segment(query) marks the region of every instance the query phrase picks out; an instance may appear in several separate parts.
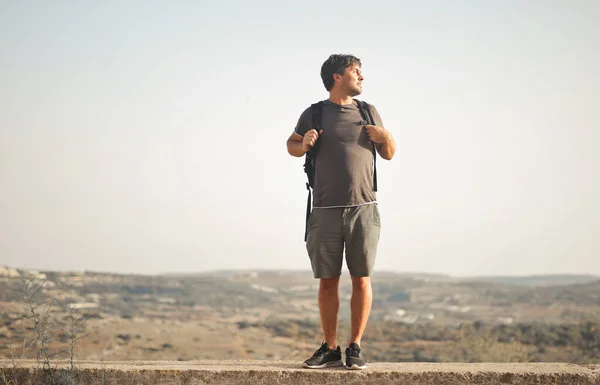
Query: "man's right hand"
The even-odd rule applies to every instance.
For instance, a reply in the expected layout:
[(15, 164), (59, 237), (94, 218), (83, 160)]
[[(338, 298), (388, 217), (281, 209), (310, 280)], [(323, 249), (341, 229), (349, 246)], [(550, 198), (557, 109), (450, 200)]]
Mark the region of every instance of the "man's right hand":
[(318, 132), (314, 129), (310, 129), (304, 136), (302, 142), (302, 149), (305, 153), (309, 151), (315, 144), (319, 136), (319, 135), (323, 133), (323, 129)]

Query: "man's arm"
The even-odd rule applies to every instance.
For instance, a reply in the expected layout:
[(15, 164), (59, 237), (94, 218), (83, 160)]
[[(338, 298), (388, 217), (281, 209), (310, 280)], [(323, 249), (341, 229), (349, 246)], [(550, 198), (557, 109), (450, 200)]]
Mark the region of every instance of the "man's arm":
[(295, 132), (291, 134), (287, 141), (287, 149), (289, 154), (296, 157), (302, 157), (316, 142), (320, 133), (323, 133), (322, 129), (319, 134), (314, 128), (307, 132), (303, 137)]
[(383, 143), (376, 143), (376, 149), (379, 154), (383, 159), (390, 160), (392, 159), (395, 153), (396, 149), (396, 144), (391, 132), (387, 131), (386, 137)]
[(365, 128), (370, 139), (375, 145), (377, 151), (382, 158), (387, 160), (391, 160), (394, 155), (396, 150), (396, 146), (395, 141), (390, 131), (389, 131), (383, 127), (370, 125), (366, 125)]
[(302, 157), (306, 152), (303, 147), (303, 137), (295, 132), (293, 132), (287, 140), (287, 149), (289, 154), (296, 157)]
[(379, 112), (375, 106), (371, 105), (371, 112), (374, 125), (367, 125), (365, 128), (370, 139), (375, 145), (377, 152), (383, 159), (390, 160), (393, 158), (396, 150), (396, 143), (390, 131), (385, 128)]

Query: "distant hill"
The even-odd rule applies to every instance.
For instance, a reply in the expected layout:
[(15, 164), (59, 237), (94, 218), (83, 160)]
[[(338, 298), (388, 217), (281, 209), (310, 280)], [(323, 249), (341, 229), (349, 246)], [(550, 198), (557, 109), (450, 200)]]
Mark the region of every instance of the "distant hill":
[[(430, 282), (468, 282), (499, 283), (509, 285), (532, 286), (552, 286), (563, 285), (584, 284), (600, 280), (600, 276), (578, 274), (559, 274), (537, 275), (507, 276), (471, 276), (459, 277), (443, 274), (416, 272), (376, 271), (373, 278), (391, 279), (395, 278), (407, 280)], [(160, 276), (171, 277), (238, 277), (258, 275), (262, 277), (273, 276), (298, 276), (308, 278), (312, 278), (312, 272), (309, 270), (280, 270), (258, 269), (236, 270), (232, 269), (230, 270), (220, 270), (204, 272), (176, 273), (160, 274)], [(348, 275), (345, 270), (342, 275)]]
[(540, 275), (518, 276), (478, 276), (462, 278), (460, 281), (467, 282), (494, 282), (512, 285), (533, 286), (553, 286), (562, 285), (585, 284), (600, 280), (600, 276), (588, 275), (571, 275), (565, 274), (563, 275)]
[[(386, 270), (375, 272), (373, 279), (397, 279), (426, 282), (465, 283), (493, 283), (534, 287), (586, 284), (600, 280), (600, 276), (588, 274), (548, 274), (530, 275), (466, 276), (454, 276), (446, 274), (419, 272), (404, 272)], [(234, 269), (194, 272), (182, 272), (151, 274), (125, 274), (102, 271), (82, 271), (78, 272), (64, 271), (51, 271), (38, 268), (38, 272), (63, 274), (61, 275), (79, 274), (150, 277), (181, 278), (232, 278), (255, 277), (259, 276), (263, 278), (288, 277), (293, 277), (312, 280), (312, 272), (306, 269), (300, 270), (272, 269)], [(0, 266), (0, 276), (17, 276), (17, 269), (7, 266)], [(342, 276), (347, 276), (349, 272), (343, 271)]]

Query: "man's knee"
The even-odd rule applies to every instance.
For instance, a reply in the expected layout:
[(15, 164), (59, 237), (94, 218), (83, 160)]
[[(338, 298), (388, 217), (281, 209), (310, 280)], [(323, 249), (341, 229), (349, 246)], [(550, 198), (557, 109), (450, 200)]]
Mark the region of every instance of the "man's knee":
[(363, 290), (367, 289), (370, 285), (370, 277), (366, 276), (362, 277), (360, 276), (351, 276), (353, 290)]
[(321, 278), (320, 281), (320, 287), (325, 290), (328, 290), (337, 289), (339, 284), (340, 278), (341, 277), (336, 277), (332, 278)]

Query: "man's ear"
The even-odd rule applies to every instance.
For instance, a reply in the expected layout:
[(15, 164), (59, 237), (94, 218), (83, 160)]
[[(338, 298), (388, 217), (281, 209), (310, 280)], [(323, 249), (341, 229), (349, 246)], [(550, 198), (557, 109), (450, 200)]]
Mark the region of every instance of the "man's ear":
[(340, 74), (336, 73), (334, 73), (333, 76), (334, 82), (341, 80), (342, 76)]

